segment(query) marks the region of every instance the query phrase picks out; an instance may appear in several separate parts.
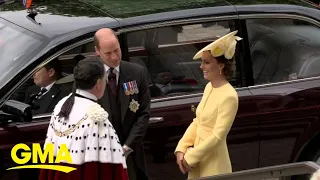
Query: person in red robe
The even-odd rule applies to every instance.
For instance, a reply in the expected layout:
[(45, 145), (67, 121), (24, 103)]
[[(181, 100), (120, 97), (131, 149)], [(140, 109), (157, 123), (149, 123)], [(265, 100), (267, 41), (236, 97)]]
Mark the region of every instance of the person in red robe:
[(108, 114), (96, 101), (103, 96), (106, 84), (106, 76), (103, 64), (100, 60), (94, 57), (89, 57), (80, 61), (74, 69), (74, 85), (72, 93), (58, 102), (52, 114), (50, 123), (48, 129), (44, 147), (48, 144), (53, 144), (54, 148), (54, 157), (56, 158), (60, 148), (64, 143), (67, 147), (72, 160), (71, 163), (64, 160), (58, 164), (76, 168), (77, 169), (67, 173), (58, 170), (40, 169), (39, 180), (124, 180), (128, 180), (126, 160), (123, 150), (116, 133), (112, 125), (108, 119)]

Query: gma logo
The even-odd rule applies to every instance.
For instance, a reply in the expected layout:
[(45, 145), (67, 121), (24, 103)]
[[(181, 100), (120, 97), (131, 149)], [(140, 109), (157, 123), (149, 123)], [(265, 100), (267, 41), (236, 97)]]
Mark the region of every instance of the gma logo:
[[(56, 158), (54, 162), (54, 145), (51, 143), (46, 144), (46, 146), (43, 153), (41, 147), (39, 143), (36, 143), (32, 144), (32, 152), (30, 148), (30, 147), (25, 144), (20, 143), (14, 146), (11, 151), (11, 157), (14, 162), (21, 165), (21, 166), (12, 167), (7, 169), (8, 170), (19, 169), (46, 169), (55, 170), (67, 173), (68, 173), (77, 169), (75, 168), (66, 166), (58, 165), (54, 165), (54, 163), (59, 163), (63, 160), (64, 160), (68, 163), (72, 163), (72, 159), (67, 147), (66, 144), (62, 144), (59, 149)], [(22, 158), (17, 157), (17, 151), (21, 149), (25, 151), (21, 153)], [(32, 158), (32, 164), (34, 165), (24, 165)], [(40, 160), (40, 164), (38, 164), (38, 156)], [(44, 165), (44, 162), (45, 164), (48, 157), (48, 163)]]

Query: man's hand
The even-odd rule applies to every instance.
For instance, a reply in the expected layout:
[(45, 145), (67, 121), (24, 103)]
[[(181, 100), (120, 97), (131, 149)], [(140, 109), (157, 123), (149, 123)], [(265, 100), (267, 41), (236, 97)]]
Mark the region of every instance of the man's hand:
[(184, 157), (184, 153), (180, 152), (177, 152), (176, 155), (176, 163), (178, 164), (180, 171), (184, 174), (187, 172), (185, 168), (183, 166)]
[(126, 158), (131, 152), (132, 152), (134, 151), (130, 148), (128, 146), (124, 145), (123, 148), (123, 152)]
[(123, 150), (124, 154), (129, 150), (125, 147), (123, 147)]

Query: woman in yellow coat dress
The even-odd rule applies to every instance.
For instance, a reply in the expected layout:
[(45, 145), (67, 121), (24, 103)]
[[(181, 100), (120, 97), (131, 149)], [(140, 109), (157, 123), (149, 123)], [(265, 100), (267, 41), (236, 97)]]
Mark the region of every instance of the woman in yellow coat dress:
[(237, 41), (241, 39), (241, 38), (234, 35), (238, 32), (234, 31), (220, 38), (199, 51), (194, 57), (194, 59), (202, 58), (201, 68), (204, 74), (204, 78), (210, 81), (206, 86), (201, 101), (198, 106), (196, 112), (196, 116), (177, 145), (175, 152), (180, 170), (184, 173), (189, 172), (188, 179), (210, 176), (227, 173), (231, 173), (232, 169), (227, 146), (226, 139), (233, 123), (238, 109), (238, 97), (237, 93), (233, 87), (226, 79), (234, 74), (234, 56)]

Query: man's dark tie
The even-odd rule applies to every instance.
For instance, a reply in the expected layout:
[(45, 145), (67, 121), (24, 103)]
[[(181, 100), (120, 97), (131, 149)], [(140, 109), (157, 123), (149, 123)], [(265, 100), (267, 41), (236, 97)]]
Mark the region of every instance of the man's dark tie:
[(28, 104), (30, 104), (30, 102), (34, 109), (35, 108), (36, 108), (34, 105), (36, 101), (40, 99), (43, 95), (46, 91), (47, 93), (47, 89), (45, 88), (41, 88), (40, 92), (38, 94), (34, 95), (31, 96)]
[(46, 88), (42, 88), (40, 92), (36, 95), (36, 99), (40, 99), (45, 92), (47, 92), (47, 89)]
[(109, 71), (108, 79), (108, 83), (111, 89), (111, 91), (112, 91), (115, 96), (117, 92), (117, 84), (116, 80), (117, 82), (116, 74), (113, 72), (114, 68), (110, 68)]

